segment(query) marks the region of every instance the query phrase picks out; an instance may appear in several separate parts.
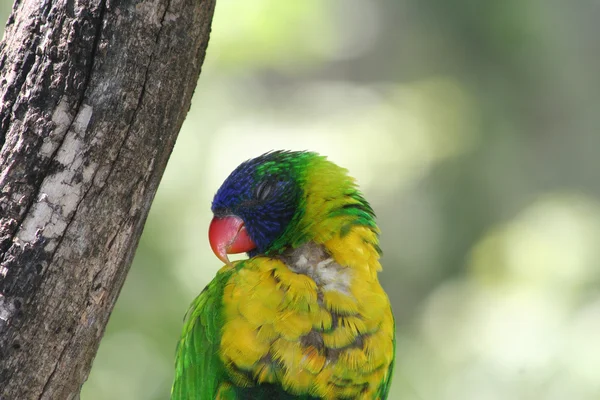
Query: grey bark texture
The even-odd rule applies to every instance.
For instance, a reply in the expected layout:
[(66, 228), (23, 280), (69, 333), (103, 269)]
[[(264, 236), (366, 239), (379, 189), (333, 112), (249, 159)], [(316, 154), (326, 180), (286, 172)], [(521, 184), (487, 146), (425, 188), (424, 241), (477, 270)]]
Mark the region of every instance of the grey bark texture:
[(75, 399), (87, 376), (109, 316), (130, 265), (152, 200), (190, 103), (207, 47), (215, 0), (16, 0), (0, 48), (0, 400)]

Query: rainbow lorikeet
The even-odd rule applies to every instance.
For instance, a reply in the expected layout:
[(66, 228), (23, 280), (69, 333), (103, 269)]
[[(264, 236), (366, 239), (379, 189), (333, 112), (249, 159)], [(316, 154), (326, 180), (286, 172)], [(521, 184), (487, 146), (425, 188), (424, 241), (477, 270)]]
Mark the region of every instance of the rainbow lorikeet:
[[(226, 264), (192, 304), (188, 312), (176, 354), (176, 371), (171, 400), (295, 399), (387, 399), (394, 364), (395, 328), (389, 301), (378, 280), (380, 250), (374, 212), (345, 170), (313, 152), (274, 151), (244, 162), (233, 171), (216, 193), (212, 205), (214, 216), (209, 228), (209, 242), (215, 254)], [(247, 252), (250, 259), (230, 263), (227, 254)]]

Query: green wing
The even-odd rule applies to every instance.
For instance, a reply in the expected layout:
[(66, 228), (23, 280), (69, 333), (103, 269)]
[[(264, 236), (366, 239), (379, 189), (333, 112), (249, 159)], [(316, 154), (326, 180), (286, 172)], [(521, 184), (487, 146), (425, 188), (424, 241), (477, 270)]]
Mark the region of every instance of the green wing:
[(175, 378), (171, 393), (171, 400), (214, 400), (219, 386), (226, 378), (224, 367), (218, 355), (222, 324), (221, 312), (224, 287), (232, 272), (219, 273), (192, 303), (187, 313), (181, 338), (177, 346), (175, 366)]

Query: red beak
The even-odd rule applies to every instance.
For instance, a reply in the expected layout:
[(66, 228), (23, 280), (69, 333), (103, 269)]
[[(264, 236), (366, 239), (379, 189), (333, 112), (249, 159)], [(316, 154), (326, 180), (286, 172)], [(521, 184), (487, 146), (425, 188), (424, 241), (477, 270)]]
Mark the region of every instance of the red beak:
[(227, 255), (232, 254), (247, 252), (256, 248), (255, 244), (251, 239), (245, 227), (242, 219), (236, 216), (226, 216), (224, 217), (214, 217), (209, 226), (209, 240), (211, 248), (217, 257), (226, 264), (231, 265)]

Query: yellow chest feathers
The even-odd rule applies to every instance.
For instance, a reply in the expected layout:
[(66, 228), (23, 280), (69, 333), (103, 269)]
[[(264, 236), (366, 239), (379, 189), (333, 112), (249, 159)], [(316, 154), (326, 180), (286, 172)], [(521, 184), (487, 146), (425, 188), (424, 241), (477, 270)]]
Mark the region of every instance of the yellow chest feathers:
[[(344, 238), (334, 238), (323, 245), (307, 244), (277, 259), (258, 257), (245, 261), (243, 267), (231, 277), (224, 290), (225, 321), (221, 343), (221, 356), (235, 385), (251, 386), (253, 382), (266, 383), (281, 382), (285, 390), (295, 394), (306, 393), (326, 399), (346, 398), (361, 399), (376, 399), (379, 388), (386, 379), (393, 356), (394, 325), (388, 298), (378, 282), (376, 273), (380, 268), (375, 251), (364, 243), (364, 232), (354, 230)], [(348, 241), (354, 241), (357, 246), (348, 246)]]

